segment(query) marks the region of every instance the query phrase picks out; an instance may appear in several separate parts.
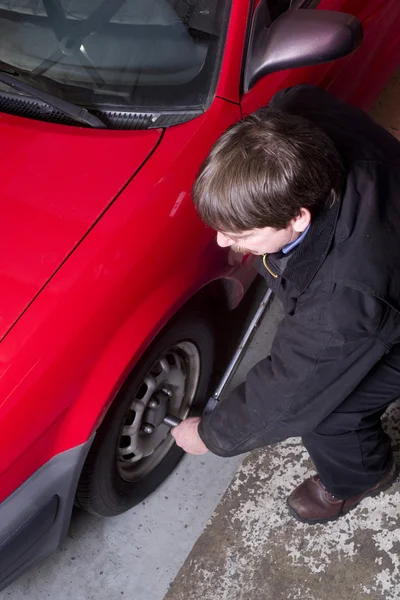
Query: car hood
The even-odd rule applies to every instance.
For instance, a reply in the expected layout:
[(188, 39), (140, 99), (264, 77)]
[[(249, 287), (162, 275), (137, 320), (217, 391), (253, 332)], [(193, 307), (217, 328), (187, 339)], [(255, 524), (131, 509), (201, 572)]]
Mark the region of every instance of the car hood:
[(139, 131), (107, 131), (55, 125), (3, 114), (0, 117), (0, 162), (1, 166), (0, 221), (1, 230), (0, 243), (0, 340), (4, 336), (63, 262), (142, 165), (155, 147), (161, 136), (161, 130)]

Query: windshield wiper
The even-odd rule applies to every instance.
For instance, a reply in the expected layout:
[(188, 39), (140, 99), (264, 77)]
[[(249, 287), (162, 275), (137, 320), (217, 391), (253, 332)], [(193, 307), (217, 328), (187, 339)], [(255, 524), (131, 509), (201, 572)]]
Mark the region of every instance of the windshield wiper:
[(42, 101), (58, 110), (68, 116), (77, 121), (96, 128), (106, 128), (106, 124), (86, 109), (67, 101), (63, 100), (56, 96), (48, 93), (34, 86), (19, 79), (20, 74), (11, 65), (8, 67), (3, 63), (0, 62), (0, 81), (12, 88), (25, 93)]

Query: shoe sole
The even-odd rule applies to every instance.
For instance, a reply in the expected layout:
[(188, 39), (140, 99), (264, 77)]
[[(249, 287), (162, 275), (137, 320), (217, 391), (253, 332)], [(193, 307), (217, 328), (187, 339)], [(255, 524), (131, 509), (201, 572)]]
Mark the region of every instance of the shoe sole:
[(355, 502), (346, 509), (340, 511), (337, 515), (330, 517), (322, 519), (308, 519), (300, 516), (290, 505), (287, 499), (287, 505), (288, 509), (291, 514), (296, 520), (305, 524), (313, 525), (316, 524), (323, 524), (334, 521), (338, 520), (340, 517), (344, 516), (352, 510), (356, 508), (364, 499), (370, 497), (374, 497), (385, 491), (391, 487), (396, 480), (399, 474), (400, 466), (396, 465), (394, 474), (390, 481), (386, 484), (380, 487), (376, 490), (363, 495)]

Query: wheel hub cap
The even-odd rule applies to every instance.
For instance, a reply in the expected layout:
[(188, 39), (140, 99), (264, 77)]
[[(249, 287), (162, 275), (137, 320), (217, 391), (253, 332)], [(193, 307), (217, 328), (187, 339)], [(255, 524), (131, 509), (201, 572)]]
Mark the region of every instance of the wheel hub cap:
[(167, 412), (184, 419), (188, 414), (196, 392), (200, 370), (200, 358), (196, 346), (191, 342), (181, 342), (163, 354), (151, 367), (135, 394), (122, 429), (117, 452), (117, 466), (120, 476), (127, 481), (135, 481), (141, 479), (156, 467), (166, 455), (172, 447), (174, 440), (169, 434), (170, 428), (162, 422)]

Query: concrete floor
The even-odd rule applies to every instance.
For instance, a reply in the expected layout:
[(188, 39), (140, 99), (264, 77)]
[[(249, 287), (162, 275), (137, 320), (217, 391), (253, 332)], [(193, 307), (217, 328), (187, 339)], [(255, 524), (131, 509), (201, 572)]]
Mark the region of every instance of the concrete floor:
[(370, 113), (374, 119), (388, 130), (391, 134), (400, 139), (400, 69), (399, 69), (383, 92)]
[[(164, 600), (323, 600), (333, 598), (341, 600), (396, 600), (400, 598), (400, 482), (378, 497), (365, 500), (357, 509), (338, 521), (327, 525), (308, 526), (295, 521), (286, 510), (285, 499), (289, 492), (313, 471), (308, 455), (300, 443), (293, 440), (250, 454), (243, 463), (205, 531), (199, 539)], [(395, 443), (396, 456), (400, 460), (400, 427), (400, 406), (395, 406), (390, 411), (386, 420), (387, 427)]]
[[(68, 600), (115, 600), (119, 598), (153, 600), (324, 600), (335, 597), (341, 600), (400, 600), (400, 483), (396, 484), (386, 493), (375, 499), (368, 499), (352, 513), (335, 523), (310, 528), (297, 522), (288, 515), (285, 506), (285, 495), (313, 470), (307, 455), (297, 440), (293, 440), (242, 457), (226, 460), (211, 455), (185, 458), (167, 482), (142, 505), (117, 518), (102, 520), (77, 511), (73, 517), (68, 538), (60, 549), (0, 594), (0, 600)], [(267, 353), (282, 313), (279, 303), (274, 301), (252, 343), (232, 385), (242, 380), (250, 367)], [(372, 112), (374, 117), (400, 138), (400, 74), (393, 80)], [(395, 442), (396, 453), (400, 455), (400, 406), (393, 406), (386, 419), (387, 426)]]
[(231, 480), (242, 458), (225, 461), (210, 454), (198, 460), (193, 457), (186, 457), (165, 484), (142, 504), (127, 513), (111, 519), (100, 519), (79, 511), (74, 512), (68, 536), (61, 548), (0, 593), (0, 600), (123, 600), (161, 600), (167, 591), (170, 583), (179, 570)]

